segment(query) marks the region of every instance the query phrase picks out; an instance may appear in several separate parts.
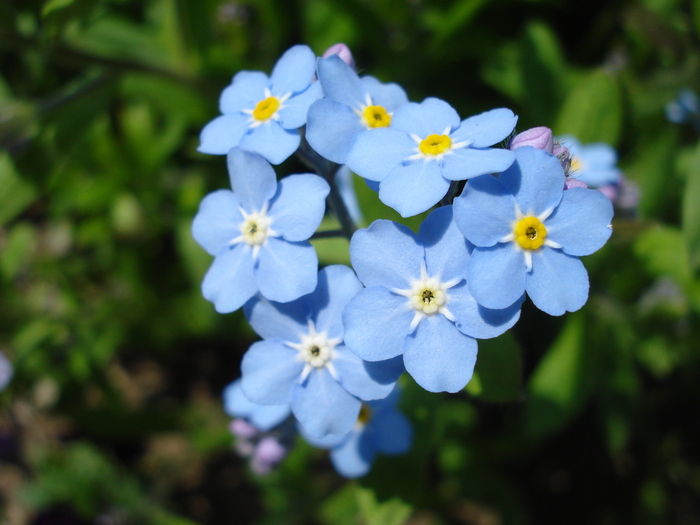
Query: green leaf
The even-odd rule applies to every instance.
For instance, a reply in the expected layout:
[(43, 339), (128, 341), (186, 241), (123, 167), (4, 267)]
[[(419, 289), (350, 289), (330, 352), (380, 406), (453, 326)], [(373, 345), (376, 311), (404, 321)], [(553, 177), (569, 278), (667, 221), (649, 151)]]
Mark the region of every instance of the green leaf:
[(510, 331), (497, 338), (479, 341), (479, 351), (474, 376), (466, 388), (469, 393), (486, 401), (495, 402), (506, 402), (518, 399), (522, 395), (521, 388), (522, 377), (520, 348)]
[(11, 220), (25, 209), (36, 197), (36, 190), (32, 185), (19, 177), (9, 156), (6, 152), (0, 152), (0, 226)]
[(363, 523), (370, 525), (402, 525), (407, 521), (411, 514), (412, 510), (410, 506), (397, 498), (392, 498), (382, 503), (378, 502), (374, 493), (371, 489), (358, 488), (356, 495), (359, 508), (359, 516)]
[(697, 272), (700, 268), (700, 145), (694, 152), (692, 163), (690, 163), (682, 205), (682, 214), (683, 234), (688, 251), (688, 255), (691, 269)]

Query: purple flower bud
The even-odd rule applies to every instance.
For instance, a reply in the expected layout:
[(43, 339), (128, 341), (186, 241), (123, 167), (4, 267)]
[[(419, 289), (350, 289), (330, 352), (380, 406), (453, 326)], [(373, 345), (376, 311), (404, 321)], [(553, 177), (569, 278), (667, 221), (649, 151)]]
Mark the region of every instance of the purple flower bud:
[(619, 188), (617, 184), (608, 184), (598, 188), (598, 190), (606, 196), (610, 201), (614, 203), (617, 199), (619, 194)]
[(243, 439), (253, 439), (260, 433), (258, 429), (243, 419), (236, 418), (232, 420), (230, 424), (229, 428), (232, 434), (237, 437)]
[(250, 464), (253, 472), (259, 475), (267, 475), (277, 464), (283, 460), (287, 453), (287, 449), (273, 436), (266, 436), (259, 441)]
[(326, 58), (335, 54), (336, 54), (349, 66), (353, 69), (355, 69), (355, 64), (354, 59), (350, 50), (348, 46), (343, 43), (337, 43), (330, 47), (323, 53), (322, 58)]
[(564, 189), (567, 190), (573, 188), (588, 188), (588, 185), (584, 182), (580, 180), (576, 179), (572, 177), (567, 177), (565, 180), (565, 185)]
[(529, 129), (518, 134), (512, 139), (509, 148), (510, 150), (514, 150), (519, 147), (524, 146), (531, 146), (541, 150), (547, 151), (548, 153), (553, 154), (554, 143), (551, 129), (542, 126)]

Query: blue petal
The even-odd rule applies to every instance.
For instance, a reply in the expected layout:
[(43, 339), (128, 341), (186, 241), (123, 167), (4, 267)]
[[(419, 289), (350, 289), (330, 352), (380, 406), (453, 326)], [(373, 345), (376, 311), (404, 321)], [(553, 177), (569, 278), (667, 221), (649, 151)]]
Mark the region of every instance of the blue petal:
[(466, 270), (469, 257), (467, 241), (453, 220), (452, 206), (443, 206), (433, 211), (421, 225), (418, 235), (419, 240), (425, 249), (425, 258), (427, 271), (430, 276), (437, 276), (443, 282), (455, 279), (461, 280), (466, 278)]
[(388, 288), (408, 289), (411, 281), (419, 278), (421, 274), (420, 270), (424, 257), (424, 250), (418, 243), (415, 235), (408, 227), (386, 220), (376, 220), (368, 228), (359, 230), (353, 235), (350, 245), (350, 254), (352, 265), (359, 278), (365, 286), (379, 285)]
[(314, 292), (305, 297), (305, 299), (314, 313), (314, 321), (318, 332), (326, 332), (330, 338), (343, 338), (342, 311), (350, 300), (362, 289), (362, 285), (351, 268), (341, 265), (332, 265), (320, 270), (318, 277), (318, 283)]
[(344, 389), (331, 375), (327, 368), (312, 370), (304, 384), (297, 384), (294, 390), (292, 398), (292, 412), (309, 435), (321, 438), (329, 434), (340, 435), (348, 433), (356, 423), (361, 406), (361, 402)]
[(508, 137), (514, 129), (517, 122), (518, 118), (512, 111), (506, 108), (497, 108), (468, 118), (462, 121), (458, 129), (453, 133), (453, 141), (460, 141), (467, 140), (472, 141), (472, 146), (476, 148), (482, 148), (494, 145), (502, 141)]
[(360, 477), (369, 472), (376, 453), (376, 449), (373, 442), (368, 437), (366, 433), (357, 430), (353, 430), (342, 444), (332, 449), (330, 455), (331, 460), (337, 472), (341, 475), (347, 478), (355, 478)]
[(347, 440), (354, 430), (351, 430), (349, 434), (339, 435), (329, 434), (323, 437), (316, 437), (309, 435), (302, 425), (297, 420), (297, 430), (307, 442), (315, 447), (326, 449), (330, 449), (339, 446)]
[(277, 182), (275, 172), (268, 162), (258, 155), (252, 154), (239, 148), (234, 148), (228, 153), (227, 160), (228, 171), (231, 185), (244, 210), (250, 213), (259, 212), (263, 207), (274, 195), (277, 190)]
[(443, 134), (447, 129), (448, 133), (459, 126), (460, 120), (458, 113), (446, 102), (437, 98), (430, 97), (425, 99), (421, 104), (409, 103), (399, 108), (392, 119), (391, 127), (397, 129), (418, 135), (422, 139), (432, 134)]
[(202, 292), (205, 298), (213, 303), (217, 312), (222, 313), (229, 313), (235, 311), (257, 293), (258, 289), (254, 279), (251, 249), (243, 243), (238, 243), (230, 248), (226, 248), (217, 255), (205, 276), (202, 285)]
[(453, 200), (454, 219), (459, 229), (470, 242), (479, 247), (487, 247), (494, 246), (504, 237), (512, 233), (513, 229), (512, 224), (516, 217), (515, 210), (515, 199), (506, 187), (498, 180), (492, 177), (479, 177), (468, 182), (460, 196)]
[(389, 113), (393, 112), (400, 107), (408, 102), (408, 98), (402, 87), (394, 83), (383, 83), (371, 76), (365, 76), (360, 80), (369, 93), (372, 100), (373, 105), (377, 105), (381, 106)]
[[(382, 361), (364, 361), (364, 366), (366, 371), (375, 382), (385, 385), (395, 385), (398, 379), (405, 370), (402, 356), (399, 355), (394, 358)], [(396, 389), (391, 388), (388, 395), (391, 397), (391, 393)], [(396, 403), (393, 400), (392, 406)]]
[(286, 303), (273, 303), (258, 294), (245, 304), (244, 312), (248, 321), (257, 334), (266, 339), (276, 339), (293, 342), (299, 342), (308, 332), (308, 322), (310, 311), (307, 302), (302, 299)]
[(268, 214), (273, 220), (271, 228), (285, 239), (289, 241), (301, 241), (309, 239), (320, 225), (325, 212), (325, 200), (330, 192), (330, 187), (325, 180), (315, 174), (301, 174), (284, 177), (278, 184), (277, 192), (271, 202)]
[(306, 138), (313, 149), (325, 158), (339, 164), (344, 164), (350, 150), (354, 137), (366, 128), (362, 123), (360, 118), (348, 105), (329, 99), (322, 99), (315, 102), (310, 106), (307, 118)]
[[(402, 414), (394, 410), (384, 410), (378, 413), (370, 421), (368, 425), (373, 433), (374, 442), (379, 452), (391, 455), (397, 455), (406, 453), (411, 448), (413, 437), (413, 429), (409, 420)], [(368, 427), (368, 434), (370, 430)]]
[(348, 304), (343, 313), (343, 323), (345, 327), (344, 343), (357, 355), (361, 358), (368, 361), (384, 361), (395, 357), (403, 353), (405, 342), (414, 313), (413, 309), (409, 307), (407, 298), (391, 293), (385, 288), (377, 286), (364, 289), (357, 294)]
[(302, 91), (310, 85), (315, 74), (316, 57), (312, 50), (307, 46), (303, 45), (296, 45), (287, 50), (279, 59), (273, 69), (270, 79), (273, 95), (277, 96), (281, 96), (288, 93), (294, 93)]
[(518, 147), (515, 151), (517, 161), (504, 173), (499, 178), (515, 197), (523, 214), (527, 216), (536, 216), (557, 206), (562, 197), (565, 176), (558, 158), (542, 150), (529, 146)]
[(523, 253), (515, 247), (513, 242), (499, 244), (488, 248), (475, 248), (471, 255), (467, 269), (468, 275), (467, 281), (471, 293), (477, 302), (487, 308), (496, 309), (503, 309), (509, 307), (520, 299), (525, 290), (525, 283), (526, 267)]
[(363, 178), (375, 181), (381, 181), (385, 179), (393, 168), (397, 166), (406, 158), (416, 152), (416, 143), (404, 132), (389, 128), (376, 128), (378, 129), (365, 130), (357, 134), (345, 161), (349, 168)]
[(229, 190), (219, 190), (206, 196), (201, 203), (192, 225), (192, 233), (195, 240), (211, 255), (216, 255), (232, 240), (240, 235), (240, 226), (244, 220), (239, 210), (241, 205), (239, 199)]
[(241, 71), (234, 76), (231, 84), (222, 91), (219, 102), (219, 107), (222, 114), (227, 114), (241, 111), (246, 109), (251, 110), (255, 108), (258, 102), (265, 99), (265, 89), (270, 88), (270, 80), (266, 74), (258, 71)]
[(526, 290), (536, 307), (549, 314), (557, 316), (563, 314), (567, 311), (573, 312), (581, 308), (587, 300), (589, 287), (588, 276), (585, 268), (579, 259), (565, 254), (558, 250), (545, 247), (543, 249), (533, 252), (533, 270), (527, 275)]
[(354, 108), (358, 109), (365, 104), (365, 99), (366, 89), (361, 82), (355, 71), (336, 55), (330, 57), (318, 60), (317, 65), (318, 77), (322, 85), (326, 99), (333, 100)]
[(515, 159), (515, 154), (509, 150), (493, 148), (477, 149), (468, 147), (453, 150), (453, 153), (444, 158), (443, 176), (448, 179), (456, 181), (470, 179), (483, 175), (495, 173), (501, 173), (512, 165)]
[(413, 334), (407, 338), (404, 356), (404, 362), (407, 371), (421, 387), (432, 392), (448, 392), (453, 393), (462, 389), (468, 383), (472, 376), (477, 354), (477, 344), (476, 340), (461, 333), (453, 323), (440, 314), (436, 314), (425, 318), (421, 321)]
[(318, 259), (313, 246), (308, 242), (291, 243), (277, 238), (270, 237), (260, 250), (258, 264), (255, 270), (255, 280), (258, 284), (261, 294), (272, 301), (287, 302), (294, 300), (313, 291), (317, 283)]
[(379, 194), (380, 200), (400, 213), (402, 217), (410, 217), (427, 210), (441, 200), (446, 194), (451, 183), (441, 175), (441, 169), (437, 162), (419, 160), (395, 167), (380, 184), (380, 190)]
[(353, 174), (347, 166), (341, 166), (337, 171), (334, 177), (334, 180), (343, 201), (352, 220), (359, 224), (364, 222), (364, 220), (355, 189), (353, 178)]
[(312, 103), (323, 96), (322, 89), (320, 83), (314, 82), (303, 92), (287, 100), (279, 111), (279, 121), (281, 126), (285, 129), (296, 129), (306, 124), (308, 111)]
[(203, 129), (200, 135), (200, 144), (198, 148), (198, 152), (209, 154), (227, 154), (229, 150), (239, 144), (242, 138), (249, 128), (249, 116), (241, 113), (233, 113), (220, 116), (208, 123)]
[(301, 139), (297, 130), (284, 130), (277, 121), (271, 120), (251, 130), (248, 134), (244, 135), (240, 142), (240, 147), (245, 150), (255, 152), (261, 155), (271, 163), (277, 165), (281, 163), (294, 153), (300, 145)]
[(368, 373), (363, 360), (344, 346), (339, 346), (335, 348), (336, 354), (332, 362), (337, 372), (339, 383), (349, 392), (355, 396), (363, 400), (371, 400), (384, 398), (393, 390), (397, 376), (393, 382), (387, 382), (381, 383), (377, 381)]
[(246, 398), (255, 403), (263, 405), (279, 405), (289, 403), (292, 398), (293, 389), (297, 385), (305, 363), (298, 359), (298, 351), (277, 340), (264, 340), (254, 343), (244, 355), (241, 363), (242, 381), (242, 389)]
[(573, 188), (564, 192), (561, 202), (554, 212), (544, 223), (547, 233), (547, 238), (561, 245), (564, 252), (570, 255), (581, 256), (592, 254), (603, 246), (609, 238), (612, 232), (611, 223), (613, 215), (613, 207), (608, 198), (598, 191), (579, 188)]
[(458, 329), (463, 333), (477, 339), (487, 339), (499, 336), (513, 326), (519, 318), (521, 305), (525, 298), (524, 294), (512, 305), (504, 309), (488, 309), (478, 304), (469, 291), (468, 284), (464, 282), (448, 290), (449, 299), (447, 307), (457, 320), (456, 324)]
[(259, 405), (248, 400), (243, 393), (240, 379), (228, 384), (223, 393), (224, 410), (229, 416), (234, 417), (245, 418), (260, 431), (266, 432), (277, 426), (285, 420), (291, 415), (291, 408), (288, 403), (277, 405)]

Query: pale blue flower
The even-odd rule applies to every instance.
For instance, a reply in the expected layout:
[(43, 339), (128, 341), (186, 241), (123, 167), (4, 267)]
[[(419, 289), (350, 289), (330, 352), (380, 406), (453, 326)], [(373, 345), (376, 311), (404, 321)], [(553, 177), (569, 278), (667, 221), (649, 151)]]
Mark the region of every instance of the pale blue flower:
[(271, 430), (279, 425), (291, 415), (291, 408), (288, 403), (279, 405), (261, 405), (253, 403), (246, 398), (242, 391), (241, 384), (241, 380), (239, 378), (225, 387), (223, 394), (224, 410), (230, 417), (244, 419), (251, 424), (258, 430), (264, 432)]
[(618, 183), (622, 174), (617, 165), (617, 154), (614, 148), (608, 144), (604, 143), (581, 144), (579, 140), (571, 136), (563, 136), (556, 139), (569, 150), (570, 158), (570, 167), (571, 177), (576, 179), (594, 188)]

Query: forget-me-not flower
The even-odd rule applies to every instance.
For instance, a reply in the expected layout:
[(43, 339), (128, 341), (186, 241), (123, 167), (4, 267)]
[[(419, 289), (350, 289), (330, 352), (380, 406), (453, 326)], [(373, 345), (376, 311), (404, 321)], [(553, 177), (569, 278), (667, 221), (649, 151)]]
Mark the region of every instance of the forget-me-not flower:
[(224, 410), (230, 417), (244, 419), (259, 431), (266, 432), (274, 428), (279, 425), (291, 415), (291, 408), (288, 403), (277, 405), (261, 405), (253, 403), (246, 398), (242, 391), (241, 380), (237, 379), (225, 387), (223, 394)]
[(410, 103), (398, 109), (393, 118), (391, 128), (382, 128), (372, 135), (358, 136), (346, 162), (348, 167), (364, 178), (379, 182), (379, 197), (384, 203), (398, 211), (403, 217), (413, 216), (426, 210), (440, 201), (448, 191), (451, 181), (460, 181), (487, 174), (503, 171), (511, 165), (515, 157), (510, 150), (490, 147), (509, 137), (518, 119), (510, 110), (501, 107), (461, 121), (456, 111), (448, 104), (440, 99), (429, 98), (420, 103)]
[(467, 277), (472, 294), (479, 304), (489, 308), (504, 308), (516, 301), (526, 290), (536, 307), (552, 315), (561, 315), (566, 311), (575, 311), (585, 304), (588, 294), (588, 275), (578, 256), (588, 255), (599, 249), (611, 235), (612, 205), (603, 194), (595, 190), (574, 188), (564, 191), (565, 174), (557, 158), (544, 151), (525, 146), (515, 150), (517, 162), (498, 177), (482, 177), (468, 181), (462, 194), (454, 200), (455, 222), (468, 240), (475, 245), (467, 267)]
[(347, 303), (362, 287), (354, 272), (346, 266), (334, 265), (319, 271), (318, 285), (315, 291), (295, 301), (284, 304), (274, 303), (258, 296), (246, 305), (245, 312), (251, 325), (263, 340), (253, 344), (244, 356), (241, 367), (243, 392), (250, 401), (264, 405), (291, 404), (292, 412), (308, 434), (319, 438), (331, 434), (342, 435), (351, 430), (357, 419), (361, 404), (360, 398), (366, 400), (384, 398), (390, 393), (403, 369), (400, 361), (381, 363), (365, 363), (348, 349), (343, 342), (344, 332), (340, 314)]
[(238, 146), (245, 150), (260, 154), (273, 164), (279, 164), (289, 157), (299, 146), (301, 138), (298, 129), (305, 124), (309, 106), (322, 95), (321, 85), (314, 81), (316, 56), (308, 46), (298, 45), (287, 50), (277, 62), (270, 77), (264, 73), (255, 71), (242, 71), (236, 74), (231, 83), (221, 94), (219, 104), (222, 115), (207, 124), (201, 132), (199, 152), (213, 154), (227, 154), (231, 148)]
[(314, 290), (316, 286), (318, 263), (316, 252), (308, 240), (318, 227), (325, 213), (325, 200), (330, 191), (328, 183), (317, 175), (305, 174), (287, 176), (278, 183), (273, 169), (261, 156), (233, 148), (227, 158), (231, 184), (234, 191), (220, 190), (207, 195), (203, 200), (193, 223), (192, 230), (195, 240), (215, 258), (202, 283), (203, 296), (213, 303), (220, 314), (235, 311), (258, 292), (268, 299), (281, 302), (291, 301)]
[(496, 337), (515, 324), (519, 316), (521, 300), (515, 299), (503, 310), (489, 310), (477, 304), (470, 292), (471, 284), (466, 278), (466, 269), (470, 258), (467, 242), (452, 220), (452, 206), (437, 208), (423, 223), (417, 235), (404, 226), (385, 220), (375, 221), (369, 228), (357, 231), (352, 238), (350, 247), (351, 261), (358, 276), (366, 287), (349, 302), (343, 313), (346, 345), (361, 358), (370, 361), (380, 361), (402, 355), (406, 371), (426, 390), (455, 392), (463, 388), (471, 378), (477, 355), (477, 339)]
[(570, 155), (570, 168), (571, 176), (591, 187), (598, 188), (606, 185), (618, 183), (622, 174), (617, 165), (617, 154), (614, 148), (608, 144), (604, 143), (581, 144), (579, 140), (571, 136), (558, 137), (558, 141), (566, 146)]

